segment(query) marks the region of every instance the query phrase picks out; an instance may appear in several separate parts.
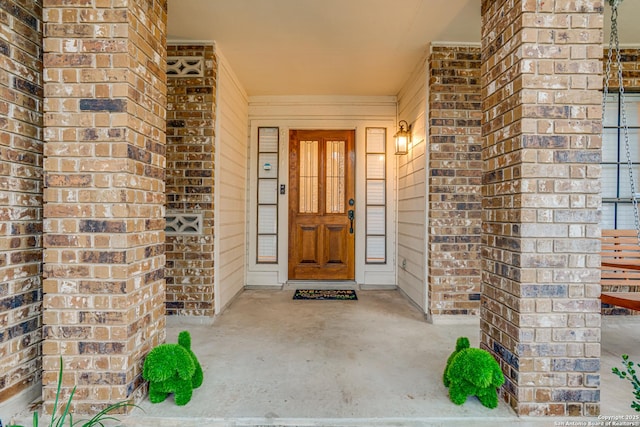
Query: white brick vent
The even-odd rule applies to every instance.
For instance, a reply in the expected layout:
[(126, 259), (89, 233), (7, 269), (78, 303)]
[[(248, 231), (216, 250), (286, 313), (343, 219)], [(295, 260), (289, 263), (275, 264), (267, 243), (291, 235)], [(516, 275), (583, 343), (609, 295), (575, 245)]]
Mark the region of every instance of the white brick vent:
[(167, 213), (166, 220), (165, 233), (169, 235), (185, 235), (202, 234), (203, 226), (203, 215), (196, 213)]
[(172, 77), (204, 77), (204, 58), (202, 57), (184, 56), (186, 57), (167, 57), (167, 76)]

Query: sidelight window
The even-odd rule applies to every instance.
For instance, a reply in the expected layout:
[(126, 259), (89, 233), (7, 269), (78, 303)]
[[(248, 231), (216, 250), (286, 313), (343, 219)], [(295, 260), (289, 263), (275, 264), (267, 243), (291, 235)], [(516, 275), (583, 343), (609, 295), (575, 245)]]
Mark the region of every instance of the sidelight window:
[(386, 264), (386, 243), (387, 239), (386, 220), (386, 128), (366, 128), (366, 256), (366, 264)]
[(258, 167), (257, 198), (258, 202), (257, 211), (257, 263), (277, 263), (278, 231), (277, 223), (278, 219), (278, 170), (279, 128), (275, 127), (259, 127), (258, 132)]

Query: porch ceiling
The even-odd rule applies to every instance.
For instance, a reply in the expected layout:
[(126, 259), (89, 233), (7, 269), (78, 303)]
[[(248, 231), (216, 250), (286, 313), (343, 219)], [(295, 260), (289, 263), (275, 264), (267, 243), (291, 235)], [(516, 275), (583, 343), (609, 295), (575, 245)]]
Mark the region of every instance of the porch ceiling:
[[(424, 53), (428, 43), (434, 41), (480, 43), (480, 0), (169, 0), (169, 17), (168, 32), (170, 41), (215, 41), (250, 95), (396, 95)], [(640, 15), (640, 1), (627, 1), (622, 4), (620, 22), (621, 41), (625, 44), (640, 44), (640, 33), (632, 19)]]

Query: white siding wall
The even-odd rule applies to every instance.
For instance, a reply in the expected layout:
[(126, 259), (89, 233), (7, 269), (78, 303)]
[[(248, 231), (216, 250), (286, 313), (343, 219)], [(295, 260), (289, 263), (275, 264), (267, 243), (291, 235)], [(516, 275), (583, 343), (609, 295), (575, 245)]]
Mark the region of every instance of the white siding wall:
[(218, 60), (217, 108), (215, 146), (215, 246), (215, 281), (214, 279), (216, 313), (220, 314), (233, 298), (244, 288), (245, 280), (246, 243), (245, 238), (246, 184), (248, 137), (248, 97), (220, 50), (216, 49)]
[(427, 128), (428, 62), (425, 56), (398, 95), (398, 120), (405, 120), (412, 125), (412, 141), (407, 156), (398, 156), (398, 287), (426, 312), (427, 304), (426, 273), (427, 252), (426, 247), (427, 242), (426, 238), (428, 213), (427, 209), (428, 165)]

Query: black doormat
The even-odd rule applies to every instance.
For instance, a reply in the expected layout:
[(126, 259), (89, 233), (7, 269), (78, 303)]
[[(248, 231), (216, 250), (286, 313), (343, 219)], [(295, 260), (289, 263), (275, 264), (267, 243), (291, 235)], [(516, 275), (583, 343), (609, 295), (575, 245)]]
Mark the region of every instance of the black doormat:
[(293, 299), (296, 300), (358, 300), (355, 290), (346, 290), (342, 289), (338, 290), (334, 289), (328, 290), (302, 289), (297, 289), (294, 294)]

